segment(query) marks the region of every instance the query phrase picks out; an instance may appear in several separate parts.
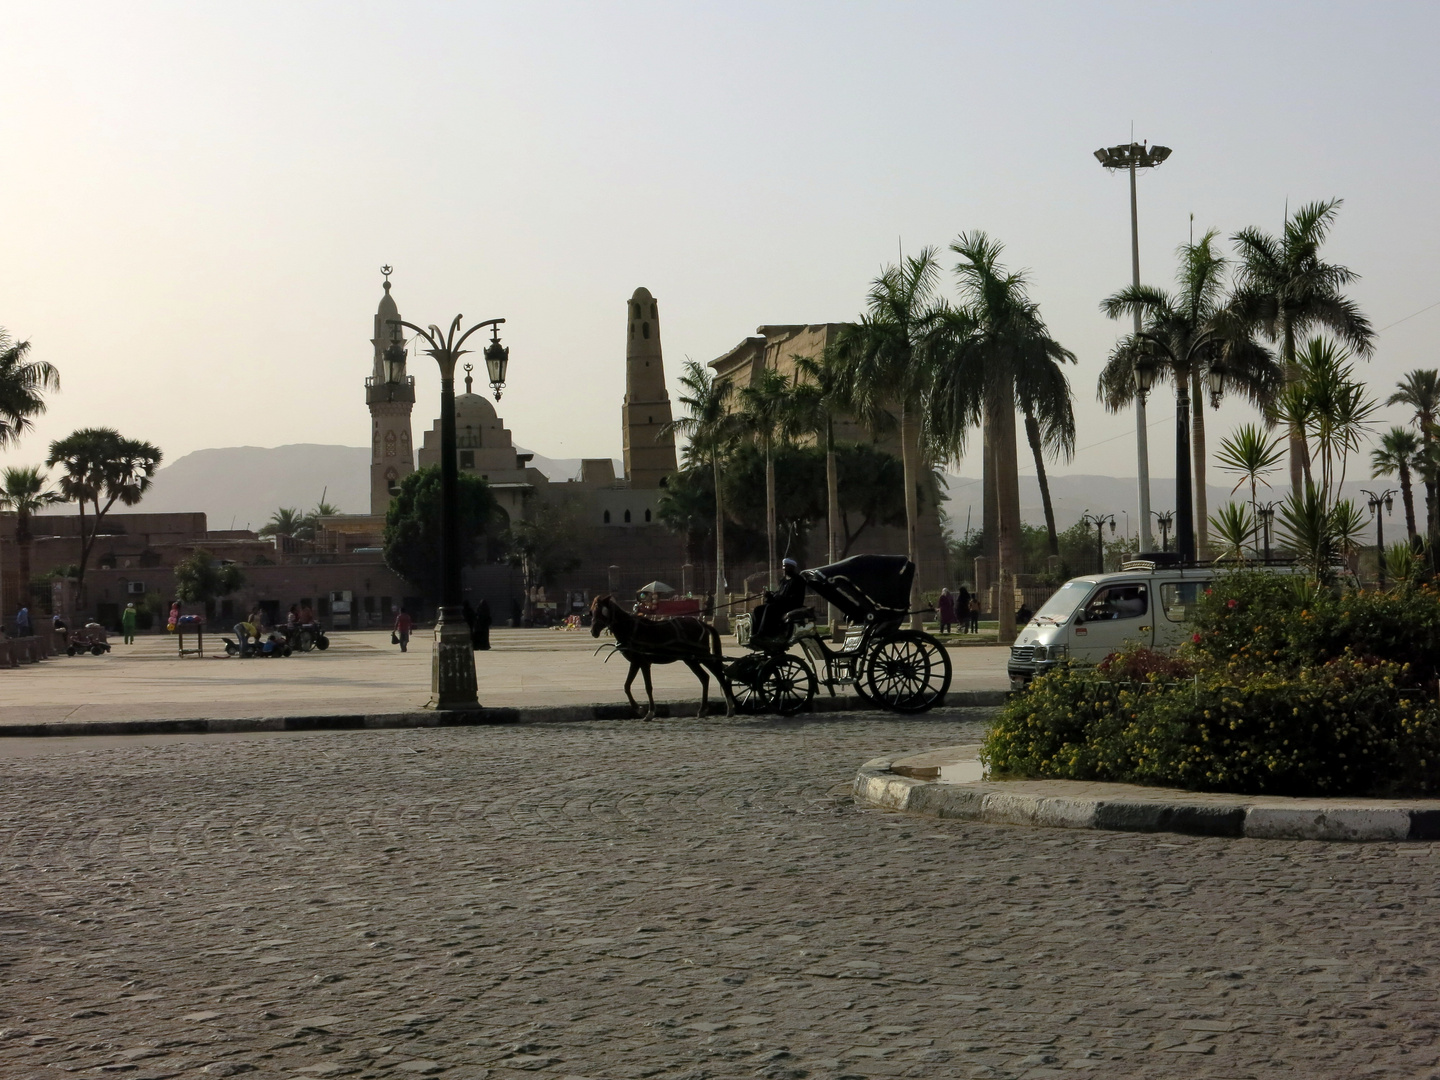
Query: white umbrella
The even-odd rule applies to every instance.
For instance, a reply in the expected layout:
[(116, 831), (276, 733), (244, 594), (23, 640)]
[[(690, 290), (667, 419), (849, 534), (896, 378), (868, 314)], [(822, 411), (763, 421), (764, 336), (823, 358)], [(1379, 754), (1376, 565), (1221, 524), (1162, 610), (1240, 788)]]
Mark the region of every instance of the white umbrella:
[(656, 580), (641, 587), (638, 592), (642, 594), (647, 593), (657, 594), (664, 593), (674, 593), (675, 591), (672, 587), (667, 584)]

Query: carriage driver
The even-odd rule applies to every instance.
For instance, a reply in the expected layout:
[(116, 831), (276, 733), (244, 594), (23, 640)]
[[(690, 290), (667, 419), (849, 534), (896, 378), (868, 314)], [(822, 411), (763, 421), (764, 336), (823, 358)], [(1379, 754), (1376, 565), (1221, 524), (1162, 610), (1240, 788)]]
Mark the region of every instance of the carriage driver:
[(775, 591), (766, 590), (763, 603), (757, 608), (753, 636), (760, 639), (783, 639), (788, 633), (784, 617), (802, 607), (806, 589), (806, 584), (800, 575), (800, 567), (794, 558), (785, 558), (782, 563), (784, 579)]

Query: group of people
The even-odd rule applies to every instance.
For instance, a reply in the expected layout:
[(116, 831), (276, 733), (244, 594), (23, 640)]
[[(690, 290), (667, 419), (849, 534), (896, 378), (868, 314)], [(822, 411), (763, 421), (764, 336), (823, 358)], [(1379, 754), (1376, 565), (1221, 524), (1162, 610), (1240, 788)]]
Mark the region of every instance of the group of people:
[(963, 586), (953, 595), (948, 588), (942, 589), (937, 606), (940, 633), (945, 634), (953, 632), (962, 633), (978, 633), (981, 610), (978, 595), (972, 594)]

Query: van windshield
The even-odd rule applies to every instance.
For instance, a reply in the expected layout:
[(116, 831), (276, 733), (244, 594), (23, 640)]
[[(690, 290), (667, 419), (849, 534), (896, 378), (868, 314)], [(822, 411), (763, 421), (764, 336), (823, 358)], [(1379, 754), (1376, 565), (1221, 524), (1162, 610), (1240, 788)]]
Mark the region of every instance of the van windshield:
[(1062, 623), (1076, 610), (1094, 587), (1094, 583), (1089, 581), (1069, 581), (1049, 598), (1035, 614), (1032, 621), (1043, 622)]

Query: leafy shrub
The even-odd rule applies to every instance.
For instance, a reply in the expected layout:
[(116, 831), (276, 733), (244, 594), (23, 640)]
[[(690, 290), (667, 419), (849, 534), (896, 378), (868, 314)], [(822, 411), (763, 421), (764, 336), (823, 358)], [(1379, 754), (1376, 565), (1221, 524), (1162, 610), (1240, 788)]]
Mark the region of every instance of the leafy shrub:
[(1347, 655), (1293, 672), (1274, 666), (1194, 666), (1187, 681), (1171, 681), (1182, 668), (1166, 670), (1148, 649), (1119, 655), (1102, 668), (1063, 667), (1035, 680), (1027, 691), (1013, 697), (990, 732), (982, 757), (994, 772), (1051, 778), (1143, 783), (1207, 790), (1294, 795), (1332, 795), (1393, 792), (1422, 794), (1440, 791), (1440, 712), (1429, 699), (1401, 692), (1406, 673), (1398, 665)]
[(1351, 653), (1364, 657), (1379, 657), (1408, 669), (1399, 676), (1401, 686), (1427, 689), (1433, 697), (1440, 679), (1440, 595), (1433, 587), (1404, 585), (1388, 591), (1342, 589), (1317, 586), (1300, 578), (1250, 571), (1221, 576), (1196, 606), (1193, 618), (1194, 636), (1185, 653), (1202, 665), (1274, 666), (1295, 671)]

